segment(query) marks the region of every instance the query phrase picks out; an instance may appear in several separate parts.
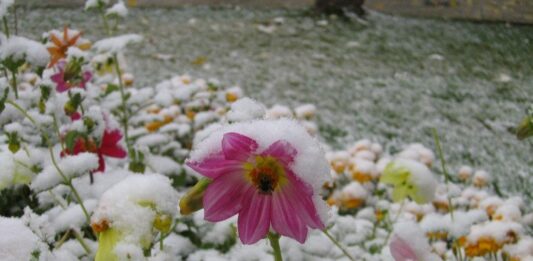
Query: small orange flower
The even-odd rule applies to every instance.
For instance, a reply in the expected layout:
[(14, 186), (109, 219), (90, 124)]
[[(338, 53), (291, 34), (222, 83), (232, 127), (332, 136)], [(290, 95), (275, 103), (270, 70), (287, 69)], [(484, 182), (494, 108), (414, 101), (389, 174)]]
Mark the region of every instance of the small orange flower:
[(65, 26), (62, 35), (55, 32), (51, 32), (49, 36), (50, 43), (48, 48), (47, 48), (51, 56), (51, 60), (49, 66), (50, 68), (54, 65), (60, 60), (66, 57), (66, 53), (70, 47), (75, 46), (82, 50), (88, 50), (91, 46), (90, 42), (86, 41), (79, 41), (81, 36), (81, 32), (76, 32), (72, 35), (73, 30), (69, 30), (67, 26)]

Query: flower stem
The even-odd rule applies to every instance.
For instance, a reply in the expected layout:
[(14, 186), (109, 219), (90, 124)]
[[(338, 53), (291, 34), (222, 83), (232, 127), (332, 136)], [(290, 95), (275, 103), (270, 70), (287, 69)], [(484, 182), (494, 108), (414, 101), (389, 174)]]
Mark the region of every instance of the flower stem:
[[(406, 199), (402, 200), (400, 207), (398, 211), (398, 212), (393, 220), (391, 220), (392, 224), (391, 222), (392, 228), (397, 221), (399, 221), (398, 220), (403, 210), (406, 200), (404, 200)], [(386, 245), (392, 233), (393, 228), (390, 229), (391, 230), (389, 230), (384, 242), (385, 242)]]
[(329, 233), (327, 229), (324, 229), (323, 232), (328, 238), (333, 243), (340, 249), (347, 258), (353, 261), (355, 261), (355, 257), (354, 259), (343, 246), (332, 236)]
[[(450, 179), (449, 174), (446, 167), (446, 163), (443, 154), (442, 150), (438, 133), (436, 128), (432, 128), (432, 130), (438, 155), (441, 162), (441, 164), (442, 170), (445, 176), (445, 183), (448, 190), (449, 181)], [(450, 197), (449, 192), (447, 196), (450, 212), (452, 222), (453, 220), (454, 222), (454, 208), (452, 204), (451, 195)]]
[(14, 34), (17, 35), (18, 35), (18, 19), (16, 5), (13, 5), (14, 21), (14, 32), (15, 30)]
[(7, 18), (5, 15), (2, 20), (3, 20), (3, 22), (4, 32), (7, 38), (11, 37), (10, 36), (10, 34), (8, 24)]
[(274, 261), (281, 261), (283, 260), (282, 256), (279, 242), (280, 236), (281, 235), (269, 232), (268, 237), (269, 240), (271, 244), (272, 250), (273, 248)]
[(17, 84), (17, 80), (16, 73), (13, 71), (11, 71), (12, 75), (12, 87), (13, 89), (15, 94), (15, 98), (18, 99), (18, 93)]
[(107, 21), (107, 16), (106, 16), (104, 11), (103, 8), (100, 12), (101, 14), (104, 27), (105, 30), (107, 35), (110, 36), (112, 35), (111, 28), (109, 26), (108, 19)]
[(86, 253), (90, 255), (91, 254), (91, 250), (88, 246), (83, 238), (77, 230), (73, 229), (72, 230), (72, 231), (74, 235), (80, 244), (86, 252)]
[(115, 69), (117, 74), (122, 103), (122, 113), (123, 111), (122, 120), (125, 140), (128, 150), (128, 155), (131, 150), (131, 145), (129, 140), (128, 131), (128, 124), (129, 118), (126, 99), (125, 88), (121, 77), (122, 73), (119, 63), (118, 59), (117, 54), (114, 54), (113, 58), (115, 63)]
[(6, 103), (9, 104), (21, 112), (31, 123), (37, 127), (43, 136), (48, 147), (49, 153), (53, 164), (58, 173), (63, 179), (66, 184), (71, 190), (76, 198), (86, 218), (88, 224), (90, 224), (90, 217), (82, 201), (80, 196), (75, 188), (72, 184), (71, 180), (69, 180), (60, 168), (56, 160), (53, 150), (52, 145), (46, 131), (44, 131), (40, 125), (29, 115), (27, 111), (12, 100), (7, 100)]

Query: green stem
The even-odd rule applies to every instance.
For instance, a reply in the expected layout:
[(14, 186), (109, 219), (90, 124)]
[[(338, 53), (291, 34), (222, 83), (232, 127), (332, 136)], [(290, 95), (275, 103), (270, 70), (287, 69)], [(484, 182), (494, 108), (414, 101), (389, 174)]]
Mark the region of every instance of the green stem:
[(104, 11), (103, 8), (100, 12), (100, 13), (102, 17), (104, 28), (106, 32), (106, 34), (110, 36), (112, 35), (111, 28), (109, 26), (108, 19), (107, 21), (107, 16), (106, 16)]
[(66, 184), (70, 188), (79, 204), (80, 205), (85, 216), (88, 224), (90, 224), (90, 217), (86, 209), (80, 196), (75, 188), (72, 184), (71, 179), (70, 181), (62, 171), (57, 163), (53, 150), (52, 145), (50, 141), (46, 131), (44, 131), (40, 125), (28, 114), (26, 110), (13, 101), (7, 99), (6, 103), (9, 104), (21, 112), (26, 118), (30, 120), (31, 123), (37, 127), (42, 134), (48, 147), (49, 153), (53, 164), (58, 173), (63, 179)]
[(77, 230), (73, 229), (72, 230), (74, 235), (80, 244), (89, 256), (91, 254), (91, 250), (88, 246), (83, 238)]
[[(53, 118), (54, 128), (56, 132), (56, 134), (58, 137), (62, 137), (61, 136), (56, 115), (55, 114), (54, 112), (52, 115)], [(61, 149), (64, 150), (65, 150), (65, 148), (64, 143), (62, 139), (58, 139), (60, 140)]]
[(279, 242), (280, 236), (281, 235), (269, 232), (268, 237), (269, 240), (271, 244), (272, 250), (273, 248), (274, 261), (281, 261), (283, 260), (282, 256)]
[[(446, 163), (443, 154), (442, 148), (440, 142), (439, 136), (436, 128), (432, 128), (432, 130), (438, 155), (441, 162), (441, 164), (442, 170), (445, 176), (445, 183), (448, 189), (450, 188), (448, 188), (450, 177), (446, 167)], [(452, 222), (453, 220), (454, 222), (454, 208), (452, 202), (451, 197), (448, 192), (447, 196), (450, 212)]]
[(122, 103), (122, 113), (123, 111), (122, 120), (125, 140), (129, 153), (131, 150), (131, 145), (129, 140), (128, 129), (128, 125), (129, 118), (127, 104), (126, 98), (125, 89), (122, 79), (122, 72), (119, 63), (118, 59), (117, 54), (114, 54), (113, 59), (114, 57), (115, 69), (117, 74)]
[(18, 95), (17, 80), (16, 73), (13, 71), (11, 71), (12, 75), (12, 87), (14, 91), (15, 95), (15, 98), (18, 99)]
[(402, 200), (400, 207), (398, 211), (398, 212), (393, 220), (391, 220), (391, 224), (392, 228), (389, 230), (384, 242), (385, 242), (386, 245), (389, 239), (392, 234), (393, 229), (394, 225), (398, 220), (403, 210), (406, 200)]
[(54, 249), (56, 249), (60, 247), (61, 247), (62, 244), (67, 240), (69, 235), (70, 235), (71, 230), (70, 229), (66, 231), (60, 239), (60, 240), (55, 243)]
[(160, 251), (163, 251), (164, 250), (164, 246), (163, 241), (164, 239), (162, 231), (160, 234), (160, 238), (159, 243)]
[(7, 38), (11, 37), (10, 36), (10, 34), (8, 24), (7, 18), (5, 15), (2, 20), (3, 20), (3, 22), (4, 32)]
[(14, 34), (17, 35), (18, 35), (18, 19), (16, 5), (13, 5), (14, 22), (14, 32), (15, 30)]
[(330, 234), (329, 233), (327, 229), (324, 229), (323, 232), (328, 238), (333, 243), (340, 249), (347, 258), (353, 261), (355, 261), (355, 257), (354, 259), (343, 246)]

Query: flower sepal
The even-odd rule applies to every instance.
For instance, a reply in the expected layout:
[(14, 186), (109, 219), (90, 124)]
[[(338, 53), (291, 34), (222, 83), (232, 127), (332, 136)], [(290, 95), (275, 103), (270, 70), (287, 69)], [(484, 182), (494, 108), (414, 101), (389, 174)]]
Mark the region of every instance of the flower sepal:
[(212, 180), (207, 178), (202, 178), (182, 197), (179, 203), (180, 211), (181, 215), (188, 215), (193, 213), (203, 208), (203, 198), (207, 187), (211, 184)]

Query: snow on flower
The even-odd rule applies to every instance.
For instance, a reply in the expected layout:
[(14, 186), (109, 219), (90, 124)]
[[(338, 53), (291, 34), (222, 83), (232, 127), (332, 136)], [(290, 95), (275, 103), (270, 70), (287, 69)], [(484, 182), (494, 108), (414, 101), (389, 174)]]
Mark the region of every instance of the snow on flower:
[(198, 145), (192, 153), (191, 158), (187, 165), (213, 182), (207, 187), (203, 200), (206, 220), (214, 222), (224, 220), (238, 214), (238, 230), (241, 241), (245, 244), (252, 244), (265, 237), (271, 227), (276, 233), (296, 239), (300, 244), (306, 241), (308, 228), (324, 229), (325, 205), (318, 192), (321, 186), (329, 177), (328, 165), (319, 146), (306, 132), (302, 127), (292, 120), (280, 120), (276, 121), (260, 120), (261, 121), (244, 122), (226, 126), (213, 133)]
[(131, 175), (108, 190), (103, 194), (91, 219), (91, 225), (94, 231), (99, 233), (99, 249), (95, 260), (100, 261), (118, 260), (118, 256), (132, 254), (136, 255), (140, 249), (142, 257), (142, 248), (149, 247), (153, 235), (152, 231), (156, 230), (167, 233), (170, 229), (171, 223), (177, 212), (178, 193), (172, 187), (169, 179), (159, 174), (147, 174), (143, 175)]
[(396, 201), (402, 200), (408, 196), (418, 203), (425, 203), (431, 201), (434, 197), (437, 183), (430, 170), (424, 165), (416, 161), (407, 159), (401, 159), (401, 158), (393, 161), (386, 167), (381, 177), (380, 182), (394, 185), (394, 189), (391, 197)]
[(396, 261), (437, 261), (441, 259), (438, 256), (432, 253), (429, 244), (422, 231), (415, 223), (409, 222), (402, 222), (395, 225), (393, 235), (389, 245), (390, 251), (395, 260)]
[(128, 10), (125, 5), (123, 1), (119, 1), (116, 3), (111, 7), (106, 10), (106, 15), (110, 16), (114, 16), (125, 17), (128, 15)]
[(231, 104), (231, 108), (227, 115), (228, 120), (232, 122), (246, 121), (263, 118), (265, 113), (265, 108), (263, 105), (252, 99), (244, 97), (238, 100)]
[(82, 50), (87, 50), (91, 47), (91, 43), (87, 40), (80, 37), (82, 33), (76, 30), (70, 29), (65, 26), (62, 32), (55, 30), (48, 33), (49, 42), (47, 44), (47, 49), (50, 54), (51, 58), (49, 65), (49, 68), (53, 66), (62, 59), (66, 58), (68, 51), (70, 47), (76, 47)]
[(46, 50), (45, 46), (41, 43), (22, 37), (16, 36), (12, 36), (8, 38), (0, 39), (0, 60), (4, 61), (10, 59), (15, 62), (18, 61), (25, 61), (33, 65), (42, 67), (46, 65), (50, 59), (50, 56)]
[(123, 50), (128, 44), (141, 42), (140, 41), (144, 38), (137, 34), (127, 34), (108, 38), (99, 41), (95, 43), (93, 47), (97, 52), (102, 53), (106, 52), (113, 53), (117, 53)]

